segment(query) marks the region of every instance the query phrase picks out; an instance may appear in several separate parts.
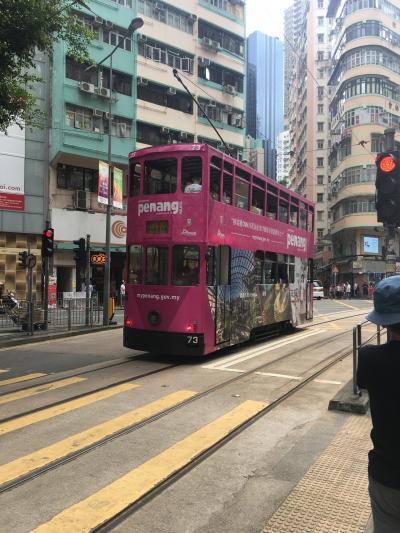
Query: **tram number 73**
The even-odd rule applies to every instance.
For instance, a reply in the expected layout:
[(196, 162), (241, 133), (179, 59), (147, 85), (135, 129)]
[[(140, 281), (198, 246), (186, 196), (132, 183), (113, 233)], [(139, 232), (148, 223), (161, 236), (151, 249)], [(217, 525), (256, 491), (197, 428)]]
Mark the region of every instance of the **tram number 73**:
[(199, 337), (195, 335), (187, 335), (187, 344), (190, 346), (197, 346), (199, 343)]

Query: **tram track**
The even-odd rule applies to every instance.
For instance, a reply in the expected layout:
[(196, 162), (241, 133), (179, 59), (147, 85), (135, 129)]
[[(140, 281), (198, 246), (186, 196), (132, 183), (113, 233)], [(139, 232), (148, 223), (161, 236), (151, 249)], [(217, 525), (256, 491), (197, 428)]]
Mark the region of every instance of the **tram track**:
[[(99, 371), (131, 363), (137, 360), (142, 360), (146, 353), (144, 352), (134, 356), (130, 356), (116, 362), (112, 360), (97, 364), (84, 367), (77, 372), (69, 371), (64, 371), (59, 373), (55, 376), (54, 374), (35, 379), (27, 384), (25, 381), (23, 386), (19, 387), (0, 393), (0, 398), (18, 392), (22, 392), (38, 386), (46, 387), (66, 378), (72, 378)], [(8, 417), (0, 418), (0, 424), (12, 421), (22, 417), (37, 413), (46, 409), (56, 407), (70, 401), (78, 400), (86, 397), (92, 394), (108, 390), (113, 387), (141, 379), (152, 375), (161, 373), (181, 365), (184, 360), (161, 368), (145, 372), (119, 380), (104, 386), (88, 391), (20, 413)], [(334, 322), (364, 315), (365, 312), (321, 322), (310, 324), (303, 328), (299, 328), (299, 331), (311, 329), (316, 326), (324, 325)], [(262, 341), (257, 342), (245, 343), (241, 346), (247, 350), (251, 345), (256, 350), (260, 350), (263, 343), (268, 348), (268, 342)], [(331, 337), (321, 345), (328, 344), (334, 339), (341, 337), (352, 331), (346, 330)], [(237, 346), (215, 353), (215, 359), (219, 356), (225, 356)], [(293, 351), (292, 353), (283, 356), (266, 364), (267, 365), (276, 363), (298, 352)], [(311, 349), (320, 344), (321, 340), (314, 343), (309, 344), (306, 348)], [(281, 335), (277, 334), (276, 336), (271, 336), (268, 341), (275, 339)], [(281, 337), (296, 335), (296, 331)]]
[[(297, 349), (290, 352), (282, 355), (247, 371), (242, 372), (186, 399), (139, 422), (108, 435), (92, 444), (58, 459), (48, 464), (0, 486), (0, 494), (14, 489), (50, 471), (67, 464), (124, 436), (139, 430), (144, 427), (199, 400), (241, 381), (299, 353)], [(352, 349), (341, 349), (317, 362), (310, 368), (305, 371), (306, 377), (273, 401), (256, 416), (235, 430), (232, 435), (228, 437), (213, 447), (210, 453), (214, 453), (218, 448), (252, 424), (299, 390), (307, 384), (352, 353)], [(349, 333), (350, 329), (310, 344), (301, 349), (307, 350), (331, 344), (333, 338), (337, 338)], [(175, 364), (137, 376), (128, 378), (118, 382), (120, 384), (152, 375), (171, 369), (181, 365)], [(16, 419), (31, 413), (29, 412), (0, 421), (1, 423)], [(71, 400), (65, 400), (51, 404), (51, 406), (65, 403)], [(92, 392), (79, 395), (73, 398), (81, 398)], [(114, 383), (103, 388), (109, 388), (118, 384)], [(39, 408), (31, 412), (40, 411), (45, 408)], [(205, 458), (200, 458), (196, 464)], [(167, 481), (165, 487), (169, 486)], [(185, 474), (184, 470), (181, 475)]]

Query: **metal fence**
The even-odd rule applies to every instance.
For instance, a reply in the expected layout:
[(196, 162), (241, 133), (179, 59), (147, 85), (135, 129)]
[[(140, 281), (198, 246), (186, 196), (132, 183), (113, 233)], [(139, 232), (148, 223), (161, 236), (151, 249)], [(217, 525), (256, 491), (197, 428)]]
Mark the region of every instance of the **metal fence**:
[(47, 315), (47, 325), (45, 316), (46, 314), (41, 302), (15, 301), (3, 301), (0, 305), (0, 329), (4, 332), (5, 330), (16, 331), (23, 331), (32, 332), (36, 330), (48, 330), (60, 328), (71, 330), (73, 327), (84, 326), (93, 326), (102, 324), (102, 309), (96, 295), (87, 300), (85, 298), (67, 299), (60, 298), (54, 306), (48, 308)]

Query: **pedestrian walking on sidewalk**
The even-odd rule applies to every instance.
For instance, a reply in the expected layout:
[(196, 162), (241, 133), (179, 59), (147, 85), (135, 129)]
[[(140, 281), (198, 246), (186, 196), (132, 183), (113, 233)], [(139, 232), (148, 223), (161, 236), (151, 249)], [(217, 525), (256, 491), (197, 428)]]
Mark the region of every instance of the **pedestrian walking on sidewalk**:
[(125, 298), (126, 289), (125, 284), (123, 279), (121, 286), (120, 287), (120, 306), (122, 307), (124, 306)]
[(374, 292), (374, 310), (366, 317), (373, 323), (387, 328), (389, 341), (385, 344), (379, 345), (367, 345), (360, 349), (357, 374), (357, 382), (359, 387), (367, 390), (369, 394), (372, 423), (371, 439), (374, 447), (369, 453), (369, 489), (374, 525), (374, 533), (396, 533), (400, 531), (400, 396), (398, 391), (400, 371), (400, 276), (392, 276), (381, 281), (377, 286)]

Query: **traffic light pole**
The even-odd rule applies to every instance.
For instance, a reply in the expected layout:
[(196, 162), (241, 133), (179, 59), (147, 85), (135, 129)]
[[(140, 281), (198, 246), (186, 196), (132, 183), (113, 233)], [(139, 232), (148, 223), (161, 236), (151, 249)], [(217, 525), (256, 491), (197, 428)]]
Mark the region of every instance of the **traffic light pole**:
[[(385, 263), (386, 277), (392, 276), (396, 274), (396, 255), (395, 251), (396, 231), (396, 225), (385, 222), (383, 224), (384, 229), (385, 247)], [(393, 128), (389, 128), (384, 131), (385, 141), (385, 151), (389, 152), (395, 150), (395, 134), (396, 130)]]
[(44, 330), (48, 330), (48, 297), (49, 275), (49, 258), (47, 257), (43, 257), (44, 277), (44, 291), (43, 298), (44, 320)]
[(87, 234), (86, 239), (86, 254), (85, 277), (86, 300), (85, 313), (85, 322), (86, 326), (89, 326), (90, 301), (91, 296), (90, 291), (90, 236), (91, 235)]

